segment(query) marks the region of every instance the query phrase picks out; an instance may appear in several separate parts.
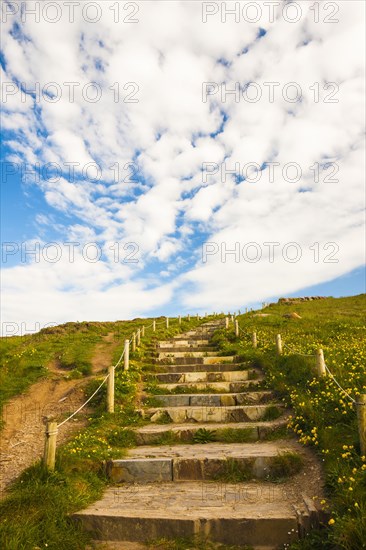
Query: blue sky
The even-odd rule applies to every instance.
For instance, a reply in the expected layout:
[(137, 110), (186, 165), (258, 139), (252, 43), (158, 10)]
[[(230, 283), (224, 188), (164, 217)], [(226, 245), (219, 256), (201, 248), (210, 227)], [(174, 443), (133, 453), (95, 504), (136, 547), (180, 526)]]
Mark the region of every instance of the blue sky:
[[(198, 2), (137, 2), (134, 17), (122, 11), (114, 21), (113, 2), (101, 2), (98, 24), (92, 23), (81, 9), (75, 9), (74, 21), (61, 9), (59, 21), (52, 24), (42, 12), (37, 22), (30, 14), (5, 12), (1, 58), (3, 108), (2, 185), (3, 321), (32, 324), (87, 319), (109, 320), (139, 316), (244, 309), (282, 296), (311, 295), (345, 296), (365, 292), (364, 157), (363, 3), (351, 1), (352, 9), (341, 8), (335, 21), (325, 24), (325, 8), (321, 2), (320, 21), (304, 2), (297, 21), (282, 2), (272, 16), (263, 9), (260, 18), (253, 22), (239, 10), (237, 20), (222, 13), (222, 3), (214, 3), (215, 13), (204, 13), (205, 6)], [(38, 257), (23, 252), (36, 249)]]

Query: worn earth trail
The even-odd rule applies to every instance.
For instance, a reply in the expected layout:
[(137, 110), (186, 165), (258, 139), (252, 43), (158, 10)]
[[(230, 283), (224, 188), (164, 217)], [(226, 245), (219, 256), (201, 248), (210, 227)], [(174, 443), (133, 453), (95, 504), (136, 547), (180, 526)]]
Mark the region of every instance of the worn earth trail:
[[(50, 416), (58, 417), (73, 413), (85, 400), (84, 387), (94, 375), (103, 370), (111, 363), (114, 350), (118, 343), (111, 332), (96, 346), (92, 359), (92, 375), (79, 379), (68, 379), (64, 369), (60, 369), (56, 361), (51, 362), (48, 366), (50, 376), (37, 382), (30, 387), (28, 391), (10, 400), (5, 406), (3, 412), (4, 426), (0, 433), (0, 498), (5, 496), (7, 486), (20, 475), (22, 471), (31, 465), (42, 456), (44, 447), (45, 417)], [(58, 442), (63, 443), (84, 424), (83, 417), (79, 415), (63, 426), (58, 435)]]
[(260, 549), (284, 548), (317, 525), (324, 517), (315, 505), (322, 496), (322, 477), (320, 465), (311, 452), (286, 435), (285, 428), (289, 412), (263, 384), (264, 373), (250, 364), (243, 364), (234, 356), (220, 356), (211, 341), (214, 331), (220, 328), (221, 321), (212, 321), (201, 327), (157, 344), (153, 377), (157, 389), (142, 411), (149, 424), (136, 429), (138, 446), (130, 450), (124, 459), (110, 461), (106, 467), (112, 483), (100, 500), (73, 516), (93, 535), (95, 548), (137, 550), (148, 548), (162, 548), (153, 540), (202, 537), (215, 543)]

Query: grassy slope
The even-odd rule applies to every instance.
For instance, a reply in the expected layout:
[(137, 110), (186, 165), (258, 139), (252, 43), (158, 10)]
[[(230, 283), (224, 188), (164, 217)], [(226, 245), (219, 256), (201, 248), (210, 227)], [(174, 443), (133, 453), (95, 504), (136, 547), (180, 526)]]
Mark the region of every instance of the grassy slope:
[[(69, 514), (96, 500), (108, 483), (101, 469), (102, 460), (114, 457), (122, 457), (127, 447), (134, 445), (134, 434), (129, 428), (144, 422), (135, 409), (142, 374), (148, 367), (148, 357), (154, 340), (166, 338), (179, 332), (178, 322), (171, 320), (170, 330), (166, 330), (165, 325), (161, 323), (154, 334), (148, 329), (139, 350), (131, 355), (130, 371), (116, 370), (116, 411), (114, 415), (105, 413), (105, 385), (91, 403), (93, 411), (89, 416), (87, 426), (66, 444), (58, 447), (56, 472), (46, 473), (39, 463), (26, 470), (15, 483), (6, 499), (0, 502), (0, 547), (6, 550), (28, 550), (32, 548), (47, 548), (51, 550), (73, 550), (85, 548), (89, 537), (68, 520)], [(122, 352), (124, 339), (143, 324), (148, 326), (152, 320), (143, 319), (128, 322), (108, 323), (70, 324), (46, 330), (43, 334), (4, 341), (3, 355), (6, 362), (2, 375), (5, 386), (4, 400), (26, 387), (40, 375), (47, 375), (46, 364), (57, 355), (62, 364), (74, 369), (86, 364), (90, 365), (90, 361), (94, 347), (107, 334), (115, 331), (121, 344), (115, 349), (115, 363)], [(103, 372), (88, 384), (87, 395), (91, 394), (104, 376)], [(183, 319), (181, 330), (183, 331), (202, 323), (193, 318), (189, 323)], [(24, 384), (17, 381), (18, 375), (25, 378)]]
[[(269, 317), (255, 317), (255, 312), (238, 317), (244, 333), (236, 340), (231, 324), (228, 334), (220, 330), (216, 337), (224, 352), (235, 351), (263, 366), (266, 370), (269, 382), (294, 409), (291, 425), (305, 445), (313, 445), (324, 461), (333, 522), (330, 530), (311, 536), (296, 547), (304, 549), (342, 548), (353, 550), (366, 548), (366, 463), (359, 455), (357, 425), (355, 412), (330, 378), (318, 381), (314, 374), (315, 358), (298, 355), (294, 351), (306, 354), (312, 353), (319, 347), (323, 348), (327, 365), (352, 396), (366, 392), (365, 354), (366, 332), (365, 322), (366, 296), (341, 299), (330, 299), (296, 304), (271, 306), (262, 312), (269, 313)], [(146, 368), (151, 338), (147, 337), (141, 349), (132, 358), (132, 367), (128, 373), (118, 372), (116, 385), (118, 405), (115, 415), (104, 414), (104, 390), (94, 402), (95, 413), (91, 415), (88, 427), (79, 435), (58, 451), (58, 465), (56, 474), (45, 474), (39, 464), (28, 470), (17, 483), (8, 499), (0, 505), (0, 513), (4, 513), (4, 520), (0, 529), (0, 542), (7, 549), (29, 549), (32, 545), (54, 549), (85, 548), (87, 538), (68, 522), (68, 513), (81, 508), (98, 497), (107, 482), (100, 471), (100, 459), (122, 456), (124, 448), (134, 445), (134, 436), (129, 427), (143, 422), (134, 409), (140, 378)], [(274, 339), (277, 333), (281, 333), (286, 346), (282, 357), (275, 356)], [(116, 359), (121, 350), (123, 340), (133, 328), (128, 324), (121, 333), (121, 346), (116, 351)], [(258, 336), (258, 350), (251, 349), (251, 334), (255, 330)], [(294, 311), (301, 315), (302, 319), (285, 319), (283, 314)], [(166, 331), (160, 328), (157, 338), (166, 337)], [(90, 384), (89, 393), (95, 388), (96, 381)]]
[(73, 377), (89, 374), (91, 370), (91, 357), (96, 344), (102, 341), (103, 336), (111, 332), (118, 334), (124, 323), (68, 323), (63, 325), (44, 329), (37, 334), (18, 337), (0, 338), (0, 411), (5, 402), (13, 396), (25, 391), (28, 386), (40, 378), (48, 376), (49, 372), (46, 366), (52, 361), (57, 361), (57, 365), (66, 370)]
[[(298, 548), (342, 548), (353, 550), (366, 548), (366, 459), (360, 456), (359, 441), (355, 407), (339, 389), (330, 377), (318, 381), (315, 372), (315, 357), (299, 355), (314, 354), (317, 348), (323, 348), (326, 363), (341, 385), (355, 400), (360, 393), (366, 393), (366, 372), (365, 368), (366, 348), (366, 294), (355, 297), (319, 300), (288, 305), (272, 305), (261, 311), (239, 316), (239, 323), (243, 332), (237, 340), (231, 326), (227, 334), (216, 335), (224, 350), (233, 350), (260, 363), (267, 372), (268, 385), (273, 386), (294, 411), (290, 426), (297, 434), (303, 444), (313, 446), (320, 455), (325, 467), (327, 488), (332, 512), (331, 529), (300, 544)], [(285, 344), (283, 356), (277, 357), (275, 351), (275, 335), (280, 333)], [(253, 350), (251, 344), (251, 332), (257, 332), (258, 348)], [(289, 319), (282, 316), (290, 312), (297, 312), (302, 319)], [(255, 313), (267, 313), (269, 317), (258, 317)]]

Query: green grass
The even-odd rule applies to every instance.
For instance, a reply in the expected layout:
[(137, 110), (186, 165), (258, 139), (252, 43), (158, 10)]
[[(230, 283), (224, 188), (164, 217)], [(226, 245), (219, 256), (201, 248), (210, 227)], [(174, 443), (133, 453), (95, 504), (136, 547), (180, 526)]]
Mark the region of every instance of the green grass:
[(270, 481), (280, 482), (284, 481), (300, 472), (303, 468), (304, 464), (303, 458), (299, 454), (291, 452), (284, 452), (271, 459), (269, 468), (269, 473), (266, 479)]
[[(66, 443), (58, 446), (55, 473), (47, 473), (40, 463), (28, 468), (10, 488), (7, 497), (0, 502), (0, 547), (6, 550), (28, 550), (38, 548), (53, 550), (71, 550), (85, 549), (90, 537), (69, 519), (70, 514), (85, 507), (99, 498), (108, 484), (103, 467), (103, 460), (123, 457), (127, 449), (136, 445), (136, 437), (132, 428), (147, 423), (136, 408), (136, 400), (143, 375), (150, 360), (151, 347), (157, 339), (163, 339), (198, 325), (205, 321), (192, 320), (189, 325), (184, 319), (180, 328), (176, 319), (167, 330), (160, 326), (155, 334), (147, 331), (138, 352), (131, 354), (130, 369), (125, 373), (122, 368), (116, 370), (115, 383), (115, 414), (105, 413), (106, 393), (105, 385), (90, 403), (92, 410), (88, 416), (86, 426)], [(96, 344), (102, 341), (103, 336), (115, 330), (118, 344), (114, 352), (113, 363), (117, 361), (123, 348), (125, 338), (143, 324), (150, 324), (149, 320), (137, 319), (129, 322), (107, 323), (75, 323), (47, 329), (40, 334), (21, 338), (2, 339), (2, 356), (4, 363), (0, 373), (3, 386), (2, 403), (27, 387), (40, 376), (33, 368), (39, 363), (42, 367), (42, 375), (48, 375), (45, 367), (49, 361), (60, 355), (64, 358), (64, 364), (80, 366), (82, 360), (90, 360)], [(86, 386), (86, 397), (92, 394), (106, 373), (101, 373)], [(17, 380), (18, 376), (24, 377), (22, 381)]]
[(90, 375), (92, 366), (91, 361), (96, 345), (102, 342), (104, 337), (113, 332), (116, 342), (121, 341), (130, 328), (130, 322), (104, 323), (68, 323), (54, 327), (43, 328), (39, 333), (23, 336), (5, 337), (0, 339), (0, 411), (5, 402), (15, 395), (24, 392), (29, 386), (40, 378), (49, 376), (50, 372), (47, 367), (53, 360), (58, 369), (63, 370), (66, 378), (75, 378)]
[(214, 476), (214, 481), (221, 481), (225, 483), (239, 483), (248, 481), (253, 478), (253, 474), (252, 465), (249, 463), (241, 463), (236, 460), (232, 458), (228, 458), (224, 463), (218, 474)]
[(266, 407), (265, 412), (262, 418), (263, 421), (272, 421), (278, 419), (283, 413), (283, 411), (278, 407), (274, 405), (270, 405)]
[(253, 440), (253, 431), (249, 428), (242, 428), (238, 429), (230, 428), (223, 428), (216, 430), (216, 435), (217, 441), (228, 443), (245, 443)]
[(211, 430), (204, 428), (200, 428), (194, 433), (193, 438), (193, 443), (200, 444), (204, 444), (216, 441), (216, 432), (215, 430)]
[(170, 445), (183, 444), (187, 442), (182, 440), (181, 440), (178, 434), (171, 430), (167, 430), (169, 431), (166, 431), (157, 438), (151, 443), (149, 444), (154, 445)]

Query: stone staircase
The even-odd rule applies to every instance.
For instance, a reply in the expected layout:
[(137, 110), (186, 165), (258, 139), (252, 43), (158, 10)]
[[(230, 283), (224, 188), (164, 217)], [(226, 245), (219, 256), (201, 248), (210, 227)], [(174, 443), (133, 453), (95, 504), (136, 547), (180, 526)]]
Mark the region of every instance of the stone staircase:
[(221, 326), (221, 321), (214, 321), (170, 340), (158, 343), (155, 354), (156, 368), (149, 381), (154, 383), (159, 393), (147, 397), (148, 401), (142, 412), (149, 424), (136, 429), (138, 447), (129, 450), (127, 458), (107, 463), (107, 473), (113, 483), (100, 500), (74, 516), (98, 541), (106, 541), (106, 548), (129, 548), (134, 540), (137, 548), (144, 548), (148, 540), (203, 537), (218, 543), (261, 549), (285, 548), (319, 523), (322, 514), (314, 506), (312, 497), (320, 494), (320, 467), (312, 456), (292, 439), (281, 439), (288, 413), (271, 392), (262, 388), (263, 373), (249, 365), (238, 362), (237, 357), (220, 356), (211, 342), (212, 333)]

